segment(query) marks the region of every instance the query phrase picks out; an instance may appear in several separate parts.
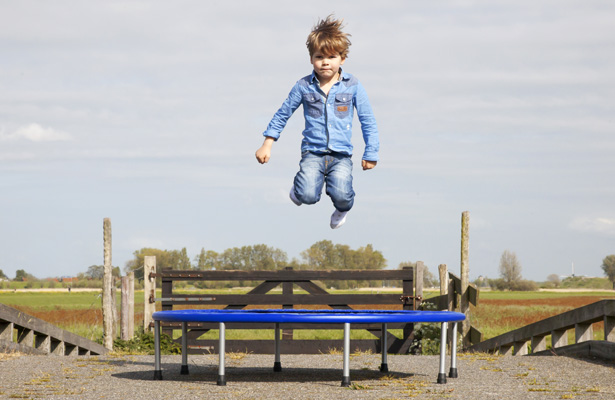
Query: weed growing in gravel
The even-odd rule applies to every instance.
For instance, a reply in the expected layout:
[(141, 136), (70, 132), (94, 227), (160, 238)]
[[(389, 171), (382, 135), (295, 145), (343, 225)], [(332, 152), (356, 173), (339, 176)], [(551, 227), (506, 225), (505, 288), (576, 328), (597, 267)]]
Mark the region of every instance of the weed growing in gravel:
[(349, 387), (350, 390), (369, 390), (373, 389), (371, 387), (367, 385), (363, 385), (355, 383), (352, 383)]
[(464, 360), (469, 362), (484, 361), (493, 362), (497, 362), (504, 356), (495, 354), (487, 353), (481, 353), (475, 352), (477, 353), (458, 353), (458, 359)]
[(329, 348), (325, 354), (334, 355), (343, 355), (343, 349), (333, 348)]
[(5, 353), (0, 353), (0, 362), (5, 361), (12, 359), (21, 357), (23, 354), (19, 352), (14, 351), (10, 351)]
[(247, 356), (251, 352), (227, 352), (226, 355), (232, 360), (241, 360)]

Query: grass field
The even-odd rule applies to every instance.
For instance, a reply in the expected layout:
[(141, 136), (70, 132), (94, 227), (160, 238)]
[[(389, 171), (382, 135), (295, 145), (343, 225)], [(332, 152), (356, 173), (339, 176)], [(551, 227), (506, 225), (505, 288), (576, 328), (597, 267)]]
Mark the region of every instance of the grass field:
[[(604, 299), (615, 299), (615, 292), (505, 292), (481, 291), (479, 305), (472, 308), (471, 317), (472, 324), (483, 333), (483, 339), (487, 339), (509, 331), (557, 314)], [(29, 314), (92, 340), (100, 340), (102, 336), (102, 299), (100, 291), (61, 291), (57, 292), (37, 291), (0, 291), (0, 303), (14, 307)], [(330, 331), (296, 330), (294, 337), (298, 339), (341, 339), (343, 335), (341, 330)], [(256, 338), (261, 339), (273, 339), (273, 330), (228, 330), (228, 339)], [(135, 325), (139, 327), (143, 317), (143, 292), (138, 290), (135, 294)], [(229, 289), (227, 290), (202, 290), (197, 293), (245, 293), (246, 289)], [(351, 337), (355, 339), (372, 337), (368, 332), (353, 329)], [(594, 325), (594, 332), (596, 339), (602, 339), (602, 323)], [(436, 296), (436, 292), (426, 292), (425, 297)], [(217, 332), (210, 332), (211, 338), (217, 338)], [(352, 291), (333, 291), (333, 293), (348, 293)], [(116, 303), (120, 304), (119, 292)], [(354, 308), (366, 308), (359, 305)], [(393, 306), (383, 307), (393, 309)]]

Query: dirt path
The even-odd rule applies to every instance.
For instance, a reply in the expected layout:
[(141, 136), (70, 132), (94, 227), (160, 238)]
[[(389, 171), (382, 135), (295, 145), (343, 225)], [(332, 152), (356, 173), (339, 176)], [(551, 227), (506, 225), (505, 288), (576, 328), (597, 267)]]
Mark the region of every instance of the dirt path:
[(226, 374), (227, 386), (217, 387), (217, 355), (191, 356), (189, 360), (190, 375), (179, 375), (181, 356), (164, 356), (162, 362), (164, 381), (153, 381), (153, 356), (56, 357), (52, 356), (36, 356), (0, 357), (0, 398), (91, 399), (182, 399), (209, 398), (232, 399), (393, 399), (419, 398), (432, 399), (615, 399), (615, 365), (601, 362), (574, 359), (565, 357), (508, 357), (485, 355), (459, 355), (459, 379), (449, 379), (447, 384), (437, 384), (438, 356), (389, 356), (390, 374), (383, 374), (377, 371), (380, 361), (379, 355), (359, 355), (351, 357), (351, 388), (340, 388), (342, 355), (282, 355), (283, 372), (272, 373), (273, 356), (267, 355), (229, 354), (227, 358)]

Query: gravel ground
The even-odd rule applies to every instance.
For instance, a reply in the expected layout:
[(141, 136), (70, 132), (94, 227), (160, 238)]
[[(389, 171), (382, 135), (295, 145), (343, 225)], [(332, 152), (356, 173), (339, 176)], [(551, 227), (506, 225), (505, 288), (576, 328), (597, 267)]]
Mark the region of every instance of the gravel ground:
[(273, 355), (228, 354), (226, 367), (227, 387), (216, 386), (218, 355), (189, 356), (190, 375), (179, 375), (181, 356), (162, 356), (163, 381), (152, 381), (154, 356), (137, 356), (125, 355), (90, 357), (28, 356), (15, 354), (0, 356), (0, 398), (91, 399), (192, 399), (201, 397), (227, 399), (402, 399), (411, 397), (430, 399), (615, 399), (615, 364), (592, 360), (553, 356), (533, 357), (494, 356), (483, 354), (460, 354), (458, 360), (459, 379), (448, 379), (448, 384), (437, 384), (438, 356), (409, 356), (389, 355), (389, 374), (379, 373), (380, 356), (376, 354), (353, 355), (350, 360), (352, 387), (341, 388), (342, 358), (341, 354), (299, 355), (282, 355), (283, 372), (272, 373)]

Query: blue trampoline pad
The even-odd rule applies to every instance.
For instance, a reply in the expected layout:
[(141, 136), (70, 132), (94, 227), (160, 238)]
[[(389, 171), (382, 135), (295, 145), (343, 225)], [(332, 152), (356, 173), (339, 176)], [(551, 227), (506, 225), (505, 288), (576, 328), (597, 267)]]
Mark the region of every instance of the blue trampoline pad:
[(189, 310), (180, 310), (162, 311), (153, 313), (153, 319), (157, 321), (172, 322), (255, 322), (270, 323), (394, 323), (433, 322), (455, 322), (464, 320), (466, 316), (462, 313), (447, 311), (423, 311), (401, 310), (397, 311), (389, 310), (311, 310), (289, 309), (252, 309), (248, 310), (193, 309)]

